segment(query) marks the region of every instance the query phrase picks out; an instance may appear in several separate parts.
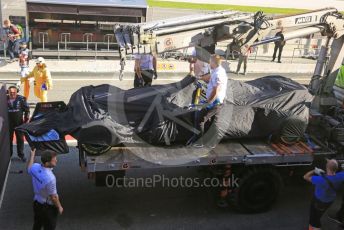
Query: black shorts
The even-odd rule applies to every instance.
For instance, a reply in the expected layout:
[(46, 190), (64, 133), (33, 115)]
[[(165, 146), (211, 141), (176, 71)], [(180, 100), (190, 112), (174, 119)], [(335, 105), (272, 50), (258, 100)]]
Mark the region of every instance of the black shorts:
[(321, 228), (321, 218), (328, 208), (331, 206), (332, 202), (328, 203), (321, 202), (321, 201), (314, 197), (313, 198), (311, 202), (310, 213), (309, 225), (316, 228)]
[(142, 70), (141, 75), (142, 75), (142, 79), (141, 80), (135, 72), (135, 76), (134, 83), (134, 88), (139, 87), (147, 86), (151, 86), (153, 77), (154, 75), (154, 70)]

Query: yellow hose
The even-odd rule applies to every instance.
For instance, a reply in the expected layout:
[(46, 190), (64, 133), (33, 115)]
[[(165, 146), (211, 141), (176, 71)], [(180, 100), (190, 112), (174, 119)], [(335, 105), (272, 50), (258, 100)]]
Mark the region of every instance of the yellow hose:
[(199, 104), (199, 100), (201, 95), (201, 89), (199, 86), (196, 91), (196, 93), (194, 103), (195, 105)]

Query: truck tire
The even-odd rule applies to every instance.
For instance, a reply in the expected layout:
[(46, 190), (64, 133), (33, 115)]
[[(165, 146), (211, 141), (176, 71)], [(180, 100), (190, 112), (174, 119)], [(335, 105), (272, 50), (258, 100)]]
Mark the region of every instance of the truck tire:
[(233, 198), (234, 204), (241, 212), (250, 213), (255, 213), (267, 211), (270, 208), (277, 198), (280, 192), (282, 181), (280, 174), (272, 168), (254, 167), (244, 172), (240, 178), (239, 183), (239, 187), (235, 189)]
[(83, 169), (85, 169), (87, 166), (86, 158), (86, 154), (81, 144), (79, 143), (78, 143), (77, 147), (79, 151), (79, 166)]
[(99, 155), (103, 154), (107, 152), (111, 149), (111, 146), (105, 145), (86, 144), (81, 144), (82, 147), (85, 152), (89, 155)]

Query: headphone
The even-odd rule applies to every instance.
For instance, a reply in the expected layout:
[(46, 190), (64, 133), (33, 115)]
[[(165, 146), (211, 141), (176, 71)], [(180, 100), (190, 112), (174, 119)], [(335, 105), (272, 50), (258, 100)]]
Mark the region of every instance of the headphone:
[(14, 88), (14, 90), (15, 88), (18, 94), (20, 90), (17, 86), (13, 85), (9, 87), (8, 86), (7, 94), (9, 94), (9, 90)]

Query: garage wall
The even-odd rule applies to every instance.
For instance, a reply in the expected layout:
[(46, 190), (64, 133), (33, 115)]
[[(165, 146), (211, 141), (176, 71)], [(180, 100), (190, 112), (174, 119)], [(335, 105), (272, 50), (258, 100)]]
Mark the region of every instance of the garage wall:
[(7, 109), (6, 89), (5, 85), (0, 83), (0, 208), (1, 206), (2, 200), (5, 188), (11, 156), (10, 157), (9, 136), (8, 116)]

